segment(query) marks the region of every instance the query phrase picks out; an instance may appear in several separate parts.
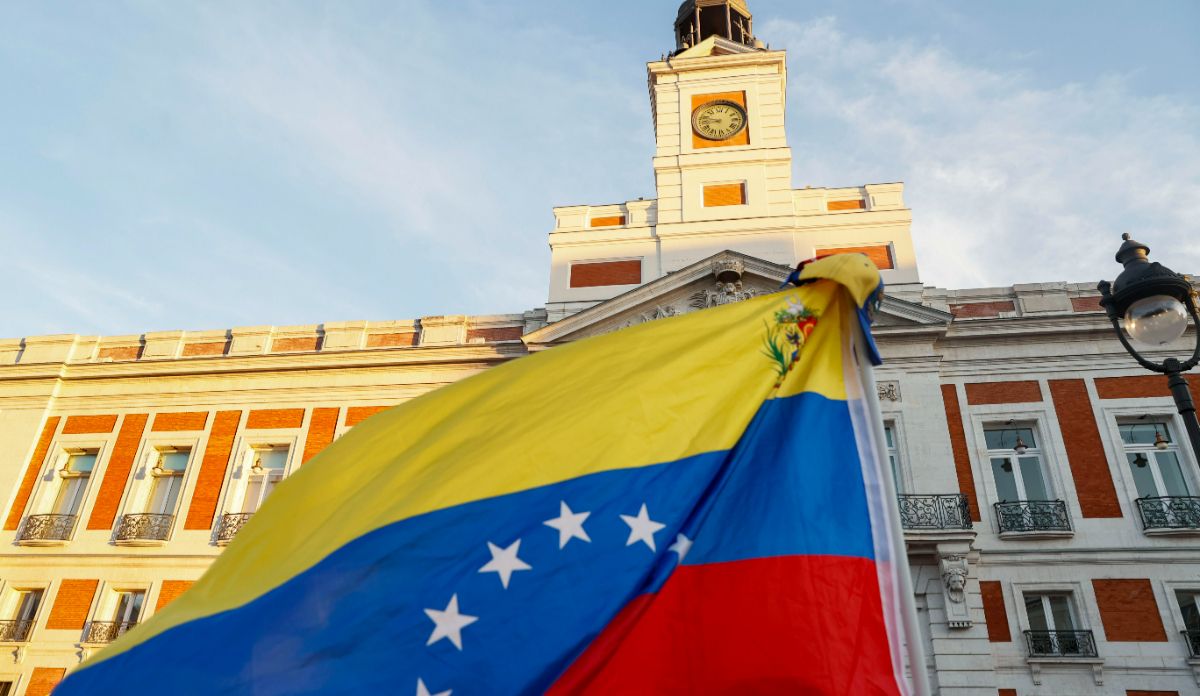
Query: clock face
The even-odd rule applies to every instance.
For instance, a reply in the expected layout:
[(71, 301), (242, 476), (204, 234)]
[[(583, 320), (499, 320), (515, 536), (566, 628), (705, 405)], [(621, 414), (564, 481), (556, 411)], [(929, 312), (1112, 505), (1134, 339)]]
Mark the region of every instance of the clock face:
[(693, 129), (697, 135), (708, 140), (720, 141), (727, 140), (737, 135), (747, 126), (747, 116), (743, 107), (735, 102), (724, 100), (718, 100), (703, 104), (695, 109), (692, 115), (692, 123)]

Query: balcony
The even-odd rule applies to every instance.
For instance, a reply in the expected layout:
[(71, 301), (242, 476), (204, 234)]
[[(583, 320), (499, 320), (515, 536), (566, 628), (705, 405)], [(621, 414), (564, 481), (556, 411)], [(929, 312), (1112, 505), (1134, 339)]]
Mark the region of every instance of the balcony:
[(16, 540), (18, 544), (36, 546), (61, 545), (70, 539), (77, 519), (77, 515), (51, 514), (27, 515)]
[(972, 528), (969, 504), (966, 496), (959, 494), (936, 494), (932, 495), (898, 495), (898, 503), (902, 525), (905, 530), (968, 530)]
[(1098, 655), (1092, 631), (1036, 631), (1028, 630), (1023, 632), (1026, 638), (1030, 658), (1052, 658), (1065, 657), (1096, 658)]
[(174, 515), (150, 513), (123, 514), (116, 533), (115, 542), (119, 545), (159, 545), (168, 539), (174, 519)]
[(1200, 497), (1182, 496), (1172, 496), (1170, 497), (1150, 497), (1140, 498), (1134, 501), (1140, 513), (1144, 530), (1149, 534), (1190, 533), (1200, 533)]
[(0, 622), (0, 643), (25, 642), (28, 638), (33, 625), (33, 620), (6, 620)]
[(249, 520), (253, 513), (224, 513), (222, 517), (220, 525), (217, 531), (216, 542), (219, 545), (223, 545), (228, 544), (242, 527)]
[(94, 644), (100, 644), (112, 642), (138, 623), (134, 621), (92, 621), (88, 626), (83, 643)]
[(1018, 537), (1058, 537), (1069, 536), (1073, 534), (1065, 501), (1060, 500), (1001, 502), (994, 505), (999, 532), (1002, 537), (1011, 536)]

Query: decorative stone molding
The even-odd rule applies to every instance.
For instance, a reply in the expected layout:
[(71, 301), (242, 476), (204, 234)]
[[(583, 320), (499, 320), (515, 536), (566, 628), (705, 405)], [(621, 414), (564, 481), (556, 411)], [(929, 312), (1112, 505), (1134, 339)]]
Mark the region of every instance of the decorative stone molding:
[(938, 545), (938, 566), (942, 581), (942, 587), (947, 624), (949, 628), (956, 629), (970, 628), (973, 624), (966, 598), (968, 580), (970, 575), (969, 550), (955, 545)]
[(1032, 681), (1036, 687), (1042, 685), (1042, 665), (1086, 665), (1091, 667), (1094, 682), (1096, 686), (1103, 686), (1103, 658), (1086, 658), (1066, 657), (1064, 658), (1026, 658), (1030, 668)]
[(901, 393), (898, 381), (885, 381), (877, 383), (877, 394), (880, 401), (887, 401), (898, 402), (902, 401)]

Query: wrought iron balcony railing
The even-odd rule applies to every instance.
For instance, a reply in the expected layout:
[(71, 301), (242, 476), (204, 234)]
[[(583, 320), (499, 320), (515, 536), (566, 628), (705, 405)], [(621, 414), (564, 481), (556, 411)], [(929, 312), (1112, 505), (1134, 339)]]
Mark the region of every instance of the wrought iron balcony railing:
[(1200, 497), (1184, 496), (1172, 496), (1168, 497), (1151, 497), (1139, 498), (1135, 502), (1140, 512), (1144, 530), (1177, 530), (1181, 529), (1200, 530)]
[(107, 643), (111, 642), (126, 632), (138, 623), (135, 621), (92, 621), (89, 625), (83, 642), (88, 643)]
[(1072, 530), (1065, 501), (1060, 500), (1046, 500), (1042, 501), (1029, 501), (1001, 502), (994, 505), (1000, 532), (1071, 532)]
[(972, 524), (968, 500), (965, 495), (957, 494), (913, 495), (898, 495), (898, 503), (903, 529), (919, 530), (972, 529)]
[(23, 542), (52, 541), (65, 541), (70, 539), (73, 530), (77, 519), (77, 515), (51, 514), (40, 514), (27, 516), (16, 541)]
[(6, 620), (0, 622), (0, 643), (7, 642), (23, 642), (27, 640), (33, 625), (33, 620)]
[(226, 513), (222, 515), (221, 522), (217, 532), (216, 541), (219, 543), (228, 543), (246, 523), (254, 513)]
[(1200, 630), (1190, 630), (1185, 633), (1188, 644), (1190, 656), (1194, 658), (1200, 658)]
[(1024, 632), (1027, 642), (1030, 657), (1097, 657), (1097, 650), (1092, 631), (1034, 631), (1028, 630)]
[(136, 513), (123, 515), (116, 534), (116, 541), (163, 541), (168, 538), (175, 515), (151, 513)]

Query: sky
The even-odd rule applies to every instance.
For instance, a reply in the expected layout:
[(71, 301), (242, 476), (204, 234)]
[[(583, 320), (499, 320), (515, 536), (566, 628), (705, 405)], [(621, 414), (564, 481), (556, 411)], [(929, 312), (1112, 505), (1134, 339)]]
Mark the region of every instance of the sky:
[[(0, 337), (66, 333), (120, 335), (149, 331), (519, 312), (545, 304), (553, 206), (652, 198), (653, 136), (644, 64), (673, 49), (674, 0), (354, 2), (148, 2), (0, 3), (0, 269), (7, 289), (0, 313)], [(1200, 3), (1188, 0), (1142, 3), (1101, 0), (749, 0), (759, 38), (788, 52), (788, 130), (795, 186), (834, 187), (903, 180), (923, 282), (953, 288), (1112, 278), (1119, 270), (1112, 258), (1123, 231), (1150, 245), (1153, 258), (1183, 272), (1200, 272)]]

